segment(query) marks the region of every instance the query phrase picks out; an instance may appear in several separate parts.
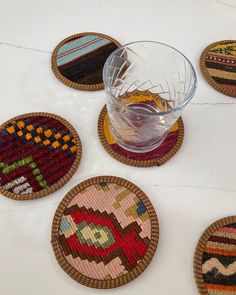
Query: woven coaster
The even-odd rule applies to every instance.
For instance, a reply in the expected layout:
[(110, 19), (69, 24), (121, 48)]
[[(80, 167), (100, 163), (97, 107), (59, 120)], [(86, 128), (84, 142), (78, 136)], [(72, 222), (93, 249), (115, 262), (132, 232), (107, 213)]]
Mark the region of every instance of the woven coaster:
[(55, 214), (52, 227), (52, 244), (55, 255), (59, 264), (66, 273), (78, 282), (84, 285), (95, 288), (112, 288), (120, 286), (129, 282), (141, 274), (149, 264), (156, 250), (159, 237), (159, 229), (157, 217), (154, 208), (146, 195), (137, 186), (126, 180), (117, 177), (107, 176), (102, 176), (89, 179), (79, 184), (69, 192), (61, 202)]
[(106, 106), (104, 106), (100, 113), (98, 121), (98, 132), (99, 138), (101, 143), (105, 149), (112, 157), (121, 162), (132, 166), (141, 167), (159, 166), (163, 164), (167, 161), (174, 156), (179, 149), (182, 144), (184, 135), (184, 127), (182, 119), (181, 117), (174, 125), (164, 141), (160, 146), (152, 151), (144, 153), (137, 153), (128, 151), (124, 149), (117, 144), (113, 138), (111, 134), (108, 115)]
[(86, 32), (84, 33), (76, 34), (69, 37), (60, 42), (54, 50), (52, 54), (51, 62), (52, 64), (52, 69), (57, 78), (69, 87), (82, 90), (96, 90), (103, 89), (102, 71), (105, 62), (109, 55), (120, 46), (120, 43), (114, 39), (106, 35), (93, 32)]
[(208, 227), (199, 240), (196, 250), (194, 260), (194, 268), (195, 278), (200, 294), (219, 295), (230, 295), (236, 294), (236, 215), (219, 220)]
[(49, 194), (57, 190), (65, 184), (72, 176), (75, 172), (79, 164), (82, 150), (80, 140), (78, 135), (72, 126), (65, 120), (57, 115), (45, 113), (30, 113), (13, 118), (0, 126), (0, 193), (12, 199), (19, 200), (27, 200), (39, 198)]
[(212, 44), (207, 47), (203, 52), (200, 59), (200, 68), (203, 75), (210, 85), (220, 92), (224, 94), (229, 96), (236, 97), (236, 40), (226, 40), (224, 41), (220, 41)]

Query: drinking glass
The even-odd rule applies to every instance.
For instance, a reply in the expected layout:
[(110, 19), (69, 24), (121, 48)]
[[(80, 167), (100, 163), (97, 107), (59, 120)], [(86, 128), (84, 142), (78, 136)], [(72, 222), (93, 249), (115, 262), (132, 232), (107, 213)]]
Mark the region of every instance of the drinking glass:
[(107, 99), (107, 107), (111, 133), (118, 145), (129, 151), (141, 153), (150, 151), (158, 147), (165, 139), (173, 125), (181, 115), (183, 110), (192, 98), (196, 90), (197, 80), (195, 71), (189, 60), (180, 52), (172, 47), (162, 43), (151, 41), (140, 41), (127, 44), (114, 51), (107, 59), (103, 71), (103, 78)]

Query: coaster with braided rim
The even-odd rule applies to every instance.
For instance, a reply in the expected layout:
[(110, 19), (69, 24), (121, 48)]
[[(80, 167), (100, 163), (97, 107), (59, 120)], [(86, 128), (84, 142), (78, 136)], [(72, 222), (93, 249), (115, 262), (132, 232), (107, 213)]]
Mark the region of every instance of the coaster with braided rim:
[(59, 205), (54, 216), (52, 228), (52, 245), (57, 261), (64, 271), (75, 280), (84, 285), (95, 288), (112, 288), (120, 286), (129, 282), (141, 274), (149, 264), (156, 250), (159, 237), (159, 231), (158, 220), (154, 208), (145, 193), (132, 183), (124, 179), (111, 176), (101, 176), (86, 180), (74, 187), (64, 198)]
[(201, 55), (200, 60), (200, 68), (202, 73), (204, 77), (210, 85), (220, 92), (224, 94), (232, 97), (236, 97), (236, 40), (225, 40), (223, 41), (219, 41), (214, 43), (210, 45), (205, 49)]
[(92, 32), (85, 32), (70, 36), (60, 42), (53, 51), (51, 59), (52, 69), (57, 78), (69, 87), (82, 90), (96, 90), (103, 89), (102, 72), (104, 64), (109, 55), (120, 46), (120, 43), (111, 37), (104, 34)]
[(174, 156), (179, 149), (182, 144), (184, 135), (184, 127), (183, 122), (181, 116), (178, 120), (174, 125), (164, 141), (160, 146), (152, 151), (144, 153), (137, 153), (128, 151), (124, 149), (117, 144), (112, 136), (110, 129), (108, 115), (106, 106), (104, 106), (100, 113), (98, 121), (98, 134), (101, 144), (110, 155), (117, 160), (125, 164), (138, 167), (142, 167), (159, 166), (163, 164), (167, 161)]
[(199, 291), (201, 295), (223, 295), (236, 294), (236, 216), (231, 216), (217, 221), (208, 227), (202, 235), (199, 241), (195, 252), (194, 261), (194, 270), (195, 278)]
[(0, 193), (7, 197), (17, 200), (27, 200), (39, 198), (49, 194), (57, 190), (65, 184), (72, 176), (78, 167), (80, 161), (82, 150), (80, 139), (73, 127), (64, 119), (56, 115), (47, 113), (29, 113), (12, 118), (0, 126)]

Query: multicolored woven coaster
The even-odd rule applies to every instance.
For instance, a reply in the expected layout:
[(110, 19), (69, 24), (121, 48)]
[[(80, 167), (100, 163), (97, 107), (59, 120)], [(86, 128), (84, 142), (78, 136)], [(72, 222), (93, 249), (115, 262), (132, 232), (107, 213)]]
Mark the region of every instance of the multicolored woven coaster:
[(104, 106), (100, 113), (98, 121), (98, 132), (99, 138), (101, 143), (105, 149), (112, 157), (121, 162), (132, 166), (141, 167), (159, 166), (163, 164), (167, 161), (174, 156), (179, 149), (182, 144), (184, 135), (184, 127), (182, 119), (180, 117), (174, 125), (164, 141), (160, 146), (152, 151), (144, 153), (137, 153), (128, 151), (119, 146), (116, 142), (112, 136), (110, 128), (108, 115), (106, 106)]
[(229, 96), (236, 97), (236, 40), (226, 40), (222, 41), (216, 42), (208, 46), (203, 52), (200, 59), (200, 65), (201, 71), (203, 75), (210, 85), (220, 92), (224, 94)]
[(71, 190), (61, 202), (55, 214), (52, 227), (52, 244), (55, 255), (59, 264), (66, 273), (78, 282), (84, 285), (95, 288), (112, 288), (120, 286), (129, 282), (141, 274), (146, 268), (150, 262), (156, 250), (159, 237), (159, 229), (157, 217), (154, 208), (146, 195), (135, 185), (125, 179), (109, 176), (102, 176), (89, 179), (81, 183)]
[(79, 164), (82, 150), (80, 140), (78, 135), (72, 126), (65, 120), (57, 115), (45, 113), (29, 113), (11, 119), (0, 126), (0, 193), (12, 199), (19, 200), (27, 200), (39, 198), (49, 194), (57, 190), (65, 184), (72, 176), (75, 172)]
[(194, 260), (194, 268), (195, 278), (200, 294), (205, 295), (231, 295), (236, 294), (236, 215), (219, 220), (208, 227), (199, 240), (196, 250)]
[(70, 87), (82, 90), (98, 90), (103, 88), (102, 73), (103, 67), (106, 60), (111, 53), (120, 46), (120, 43), (114, 39), (104, 34), (92, 32), (86, 32), (84, 33), (76, 34), (69, 37), (60, 42), (54, 50), (52, 54), (51, 62), (52, 64), (52, 69), (57, 78), (65, 84)]

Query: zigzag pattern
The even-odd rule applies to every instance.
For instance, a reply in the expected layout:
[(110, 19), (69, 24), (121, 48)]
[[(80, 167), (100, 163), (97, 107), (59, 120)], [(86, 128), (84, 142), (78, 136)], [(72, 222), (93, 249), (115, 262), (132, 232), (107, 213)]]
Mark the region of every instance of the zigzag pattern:
[[(84, 260), (93, 261), (97, 263), (101, 262), (107, 264), (117, 257), (121, 258), (122, 263), (128, 271), (133, 269), (144, 256), (148, 248), (150, 242), (148, 238), (143, 238), (139, 235), (141, 229), (137, 222), (133, 222), (124, 228), (122, 228), (113, 213), (109, 214), (106, 212), (95, 211), (91, 208), (88, 209), (84, 207), (80, 208), (76, 204), (65, 210), (63, 218), (60, 225), (60, 238), (59, 236), (60, 243), (66, 256), (71, 255), (75, 258), (79, 257)], [(106, 247), (98, 247), (99, 243), (93, 239), (95, 239), (95, 233), (92, 231), (92, 236), (90, 235), (91, 231), (87, 229), (84, 233), (80, 230), (81, 226), (84, 222), (92, 224), (95, 229), (95, 225), (101, 229), (105, 227), (108, 229), (111, 236), (104, 240), (104, 244), (110, 245)], [(65, 225), (65, 218), (69, 216), (69, 223)], [(87, 243), (86, 243), (80, 239), (87, 239)], [(71, 223), (71, 217), (73, 221)], [(99, 230), (97, 232), (99, 235)]]
[(217, 269), (222, 275), (227, 276), (232, 275), (236, 273), (236, 261), (232, 263), (225, 267), (217, 258), (211, 258), (211, 259), (205, 262), (202, 266), (202, 270), (203, 274), (207, 274), (207, 273), (212, 271), (213, 269)]
[(217, 294), (228, 294), (227, 292), (234, 292), (229, 294), (236, 294), (236, 286), (236, 224), (231, 224), (218, 228), (209, 238), (205, 245), (204, 250), (202, 256), (202, 274), (205, 285), (210, 294), (213, 294), (213, 290)]

